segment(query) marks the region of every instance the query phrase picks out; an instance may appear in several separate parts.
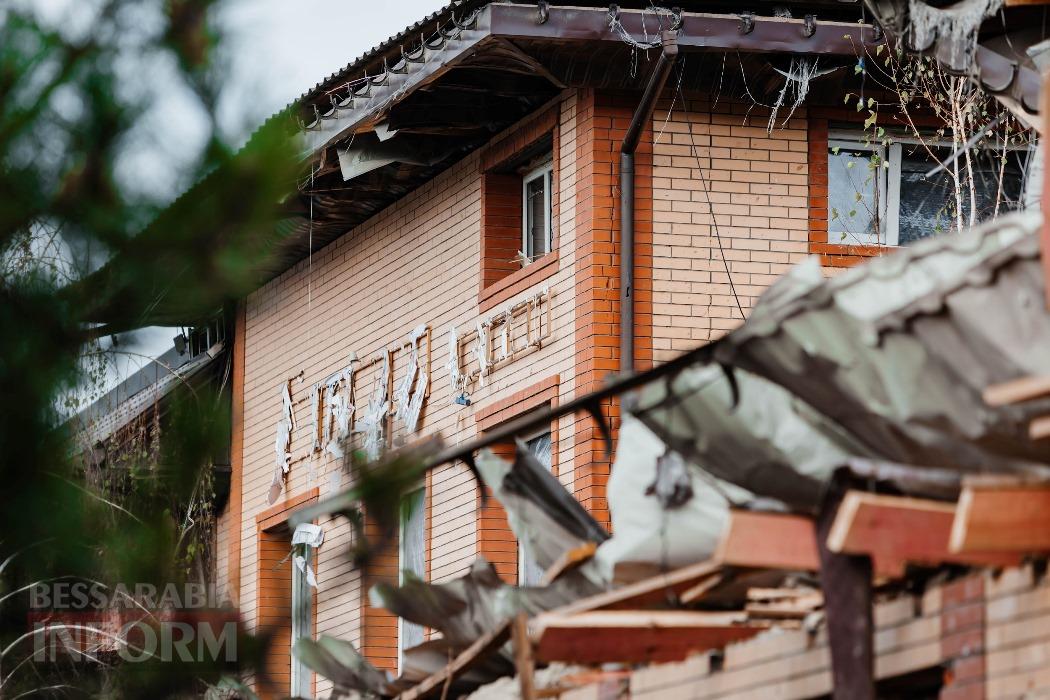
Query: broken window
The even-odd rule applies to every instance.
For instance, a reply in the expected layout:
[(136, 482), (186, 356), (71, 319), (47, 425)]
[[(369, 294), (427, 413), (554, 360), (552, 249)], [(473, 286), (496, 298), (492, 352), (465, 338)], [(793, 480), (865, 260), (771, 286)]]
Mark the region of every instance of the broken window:
[(551, 216), (552, 212), (551, 203), (552, 180), (553, 174), (552, 161), (548, 159), (545, 162), (524, 174), (522, 178), (523, 225), (522, 240), (523, 264), (526, 264), (552, 251), (553, 245)]
[[(420, 579), (425, 579), (425, 528), (424, 489), (420, 488), (402, 497), (400, 511), (399, 552), (399, 583), (404, 585), (406, 572)], [(399, 618), (399, 652), (422, 644), (424, 640), (424, 630), (421, 625)]]
[[(968, 222), (970, 214), (970, 183), (963, 155), (954, 163), (949, 162), (956, 149), (953, 143), (931, 137), (923, 140), (895, 137), (890, 144), (867, 143), (863, 135), (844, 133), (832, 137), (828, 143), (828, 243), (848, 245), (905, 245), (957, 228), (957, 203), (962, 201), (964, 221)], [(969, 153), (972, 172), (976, 222), (1021, 208), (1024, 177), (1029, 153), (1025, 147), (1002, 150), (989, 148), (972, 148)], [(952, 171), (958, 165), (961, 188), (958, 198)], [(934, 172), (938, 165), (947, 162), (946, 166)]]
[[(543, 568), (537, 565), (525, 548), (519, 545), (519, 583), (523, 586), (536, 586), (540, 585), (545, 572)], [(552, 436), (549, 431), (538, 435), (526, 441), (527, 448), (547, 470), (551, 472), (552, 464)]]

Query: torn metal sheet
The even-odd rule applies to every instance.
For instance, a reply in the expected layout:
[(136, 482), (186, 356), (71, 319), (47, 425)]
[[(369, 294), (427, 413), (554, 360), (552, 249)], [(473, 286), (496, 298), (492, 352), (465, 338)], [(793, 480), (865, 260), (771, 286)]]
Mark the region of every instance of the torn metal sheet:
[(268, 492), (268, 503), (272, 505), (276, 501), (283, 489), (284, 476), (290, 471), (291, 447), (291, 422), (286, 418), (282, 418), (277, 422), (275, 440), (275, 469)]
[(418, 426), (418, 419), (427, 387), (428, 376), (420, 361), (420, 343), (423, 337), (427, 334), (428, 328), (425, 324), (421, 324), (411, 331), (408, 338), (408, 344), (410, 351), (406, 373), (399, 384), (395, 393), (396, 416), (406, 427), (410, 433), (415, 433)]
[(476, 462), (483, 480), (506, 510), (511, 528), (533, 562), (546, 571), (567, 551), (588, 542), (601, 543), (609, 539), (609, 535), (536, 457), (522, 441), (518, 440), (515, 461), (510, 463), (487, 450), (480, 451)]
[(389, 408), (388, 389), (391, 369), (390, 364), (390, 354), (384, 351), (382, 361), (382, 368), (376, 379), (369, 401), (367, 412), (357, 429), (364, 433), (363, 449), (371, 460), (378, 459), (383, 447), (384, 425)]
[(392, 138), (388, 133), (387, 140), (382, 140), (377, 143), (366, 145), (352, 145), (346, 148), (336, 148), (340, 168), (343, 180), (347, 181), (395, 162), (423, 166), (432, 166), (446, 159), (451, 153), (451, 149), (424, 149), (421, 143), (407, 140), (403, 138)]

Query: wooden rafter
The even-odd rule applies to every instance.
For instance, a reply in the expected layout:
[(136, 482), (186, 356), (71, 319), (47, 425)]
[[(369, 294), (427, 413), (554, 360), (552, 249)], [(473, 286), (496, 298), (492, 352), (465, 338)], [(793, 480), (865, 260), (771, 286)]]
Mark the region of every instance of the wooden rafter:
[(768, 628), (768, 623), (750, 621), (745, 614), (737, 612), (717, 613), (682, 611), (593, 611), (573, 615), (547, 614), (537, 617), (533, 626), (537, 658), (542, 661), (566, 661), (582, 664), (596, 664), (608, 662), (638, 663), (679, 661), (696, 652), (722, 647), (730, 643), (749, 638)]
[(966, 554), (977, 551), (1024, 553), (1050, 551), (1050, 484), (1018, 484), (972, 483), (965, 485), (957, 506), (950, 532), (949, 547), (951, 551)]
[(714, 559), (725, 565), (755, 568), (767, 568), (800, 571), (815, 571), (820, 568), (812, 519), (795, 515), (741, 511), (731, 511), (728, 524)]
[(1020, 557), (1009, 553), (972, 551), (967, 553), (949, 551), (949, 539), (956, 510), (955, 504), (919, 499), (851, 491), (846, 494), (837, 513), (827, 540), (827, 547), (833, 552), (849, 554), (866, 554), (878, 562), (952, 563), (979, 566), (1007, 566), (1020, 564)]
[(477, 662), (503, 645), (510, 638), (512, 621), (508, 620), (479, 638), (450, 662), (445, 668), (429, 676), (421, 682), (398, 696), (398, 700), (415, 700), (440, 695), (446, 685), (472, 668)]

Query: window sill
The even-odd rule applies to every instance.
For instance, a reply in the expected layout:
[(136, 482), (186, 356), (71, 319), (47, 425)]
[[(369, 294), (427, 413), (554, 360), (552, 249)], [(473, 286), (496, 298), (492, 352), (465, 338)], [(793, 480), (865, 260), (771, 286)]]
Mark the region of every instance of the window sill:
[(526, 290), (530, 287), (552, 276), (559, 268), (559, 256), (557, 250), (547, 254), (496, 282), (481, 288), (479, 295), (479, 312), (484, 313)]

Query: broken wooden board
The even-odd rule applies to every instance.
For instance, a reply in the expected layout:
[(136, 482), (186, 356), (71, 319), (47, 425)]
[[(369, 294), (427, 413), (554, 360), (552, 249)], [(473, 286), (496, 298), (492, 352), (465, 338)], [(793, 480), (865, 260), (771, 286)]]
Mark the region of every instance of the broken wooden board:
[(981, 551), (1022, 554), (1050, 551), (1050, 484), (1022, 484), (966, 483), (964, 487), (955, 511), (948, 544), (950, 551), (963, 554)]
[(769, 628), (769, 623), (749, 621), (746, 615), (739, 612), (718, 613), (679, 611), (602, 610), (569, 615), (547, 613), (535, 619), (533, 629), (537, 659), (546, 662), (561, 661), (579, 664), (671, 662), (683, 660), (692, 653), (723, 647), (730, 643), (749, 638)]
[(727, 566), (778, 569), (792, 571), (815, 571), (820, 568), (813, 519), (796, 515), (733, 510), (714, 559)]
[(986, 387), (982, 394), (983, 401), (990, 406), (997, 407), (1043, 398), (1050, 396), (1050, 376), (1027, 376), (1021, 378)]
[(397, 700), (415, 700), (440, 695), (446, 684), (470, 670), (477, 662), (503, 645), (510, 638), (512, 621), (508, 619), (499, 626), (475, 640), (470, 646), (458, 655), (442, 670), (431, 675), (418, 684), (400, 694)]
[(1012, 554), (991, 551), (962, 553), (949, 551), (949, 541), (956, 510), (954, 504), (920, 499), (850, 491), (846, 495), (836, 515), (827, 539), (828, 549), (833, 552), (849, 554), (867, 554), (884, 569), (889, 562), (932, 564), (950, 563), (977, 566), (1012, 566), (1020, 563), (1020, 557)]
[(593, 542), (586, 542), (579, 546), (565, 551), (544, 573), (540, 583), (544, 586), (550, 585), (555, 580), (565, 573), (576, 568), (592, 558), (597, 550), (597, 544)]
[(717, 561), (706, 561), (688, 566), (616, 589), (578, 600), (551, 612), (566, 616), (585, 612), (599, 610), (630, 610), (646, 607), (667, 607), (679, 604), (679, 595), (707, 579), (720, 574), (722, 567)]

